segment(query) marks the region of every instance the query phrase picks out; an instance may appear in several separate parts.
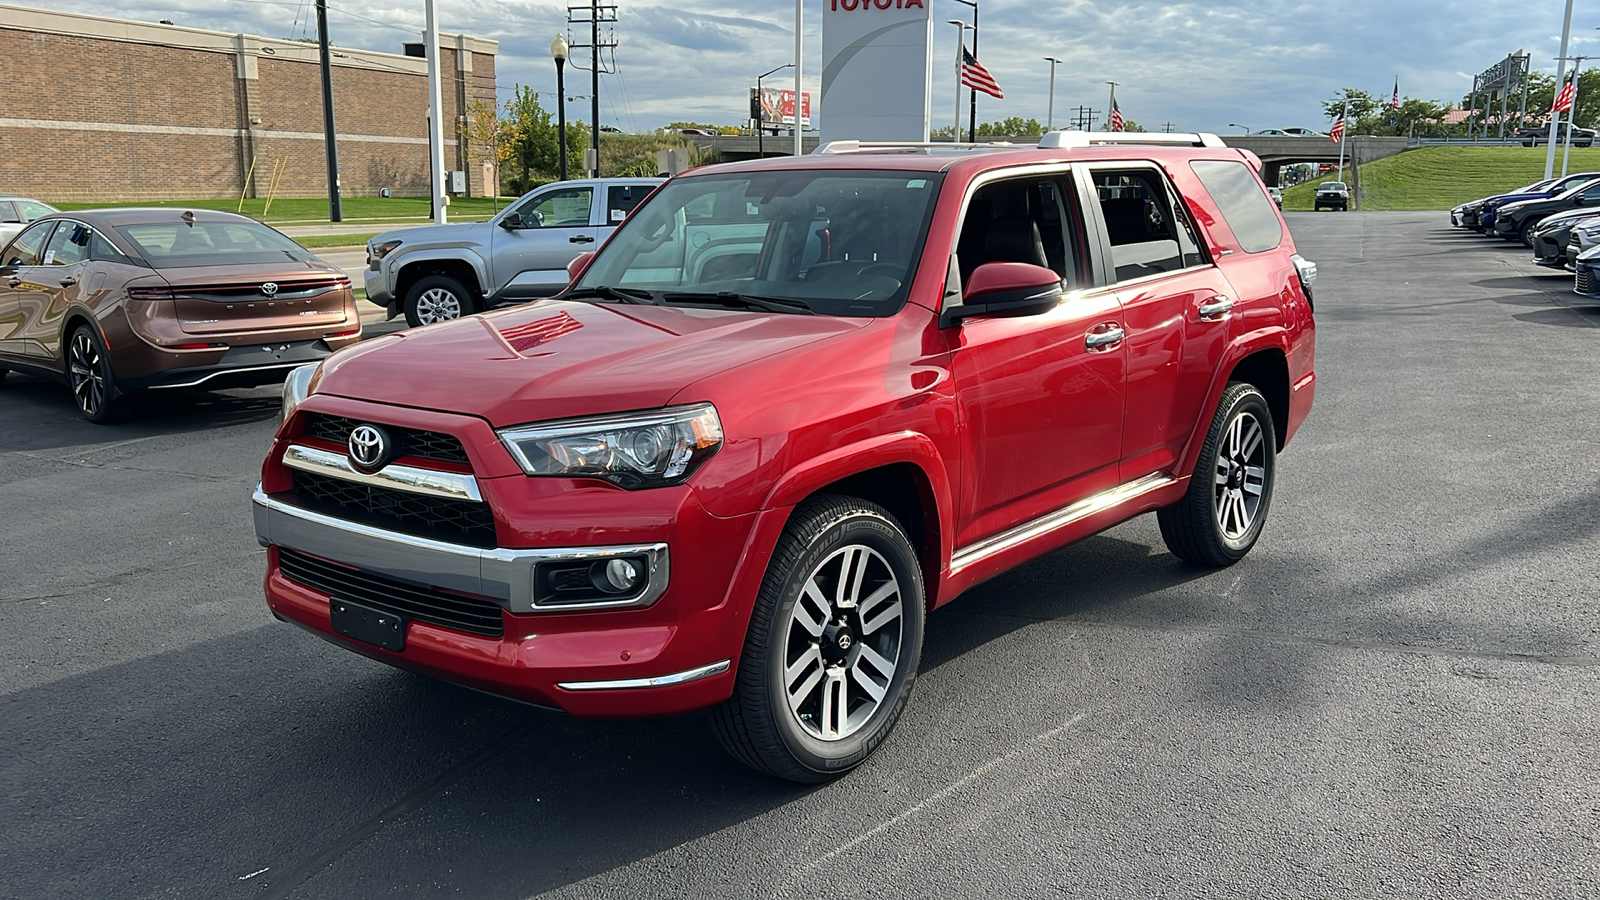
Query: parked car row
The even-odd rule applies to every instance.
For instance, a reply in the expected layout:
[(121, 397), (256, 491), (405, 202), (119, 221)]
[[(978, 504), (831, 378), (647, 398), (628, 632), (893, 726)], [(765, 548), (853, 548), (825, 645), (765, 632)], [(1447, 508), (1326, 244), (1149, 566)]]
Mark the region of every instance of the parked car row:
[[(1531, 147), (1546, 144), (1550, 141), (1550, 126), (1546, 124), (1516, 128), (1513, 136), (1521, 142), (1524, 147)], [(1570, 127), (1570, 142), (1573, 147), (1589, 147), (1593, 145), (1597, 134), (1596, 130), (1580, 127)], [(1561, 144), (1568, 142), (1569, 129), (1561, 128), (1557, 134), (1556, 143)]]
[(1575, 270), (1575, 293), (1600, 299), (1600, 231), (1600, 172), (1587, 172), (1530, 184), (1509, 192), (1472, 201), (1451, 209), (1451, 225), (1523, 244), (1533, 250), (1533, 261), (1543, 267)]

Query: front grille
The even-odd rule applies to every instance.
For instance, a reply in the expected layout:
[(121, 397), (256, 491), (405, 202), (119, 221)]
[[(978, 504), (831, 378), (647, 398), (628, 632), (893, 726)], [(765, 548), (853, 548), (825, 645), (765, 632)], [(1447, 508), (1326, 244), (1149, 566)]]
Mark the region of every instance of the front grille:
[(295, 469), (292, 473), (295, 492), (302, 507), (342, 519), (418, 537), (481, 548), (496, 547), (494, 516), (486, 503), (434, 497), (364, 484)]
[(463, 632), (494, 637), (503, 636), (502, 608), (487, 598), (443, 592), (438, 589), (404, 582), (362, 570), (339, 565), (288, 549), (278, 548), (279, 569), (289, 580), (326, 594), (420, 621)]
[(1597, 294), (1597, 278), (1593, 269), (1586, 267), (1581, 267), (1576, 271), (1574, 291), (1581, 294)]
[[(384, 427), (400, 444), (398, 454), (438, 461), (468, 464), (470, 461), (460, 440), (451, 435), (428, 431), (384, 425)], [(307, 413), (303, 427), (305, 434), (342, 445), (347, 443), (350, 432), (361, 423), (349, 418), (318, 413)]]

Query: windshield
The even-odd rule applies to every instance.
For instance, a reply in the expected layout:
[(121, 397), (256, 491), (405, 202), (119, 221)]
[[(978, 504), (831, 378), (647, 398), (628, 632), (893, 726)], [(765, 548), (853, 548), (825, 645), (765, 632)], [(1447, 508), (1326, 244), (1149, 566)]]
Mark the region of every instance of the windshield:
[(701, 303), (713, 295), (741, 295), (791, 302), (791, 308), (842, 316), (886, 316), (897, 312), (905, 301), (941, 179), (937, 173), (877, 171), (789, 170), (769, 172), (712, 174), (675, 179), (664, 186), (618, 229), (573, 287), (573, 292), (621, 287), (668, 305)]
[(217, 265), (236, 265), (308, 260), (313, 257), (307, 250), (275, 230), (249, 220), (198, 221), (191, 224), (181, 221), (116, 226), (117, 230), (133, 243), (152, 267), (159, 268)]

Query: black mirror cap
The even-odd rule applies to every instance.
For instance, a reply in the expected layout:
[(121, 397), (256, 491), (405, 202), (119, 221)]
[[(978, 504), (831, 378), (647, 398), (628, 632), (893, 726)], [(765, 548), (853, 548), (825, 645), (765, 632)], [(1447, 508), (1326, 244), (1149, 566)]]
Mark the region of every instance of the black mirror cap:
[(520, 213), (510, 213), (499, 221), (500, 227), (507, 230), (515, 230), (523, 227)]
[(1065, 292), (1061, 279), (1053, 270), (1032, 264), (998, 262), (982, 264), (969, 277), (963, 303), (944, 310), (940, 317), (940, 327), (951, 327), (967, 317), (1018, 317), (1042, 314), (1054, 308), (1064, 298)]

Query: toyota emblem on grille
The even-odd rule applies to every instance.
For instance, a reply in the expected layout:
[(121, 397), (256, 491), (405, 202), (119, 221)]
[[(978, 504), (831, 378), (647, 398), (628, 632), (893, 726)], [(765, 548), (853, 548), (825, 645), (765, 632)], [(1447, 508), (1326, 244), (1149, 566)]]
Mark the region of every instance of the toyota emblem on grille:
[(278, 284), (274, 282), (265, 282), (260, 287), (261, 292), (266, 296), (271, 297), (278, 293), (279, 288)]
[(391, 452), (390, 443), (386, 434), (375, 426), (362, 424), (351, 431), (347, 442), (348, 456), (352, 464), (359, 469), (370, 471), (376, 471), (388, 463)]

